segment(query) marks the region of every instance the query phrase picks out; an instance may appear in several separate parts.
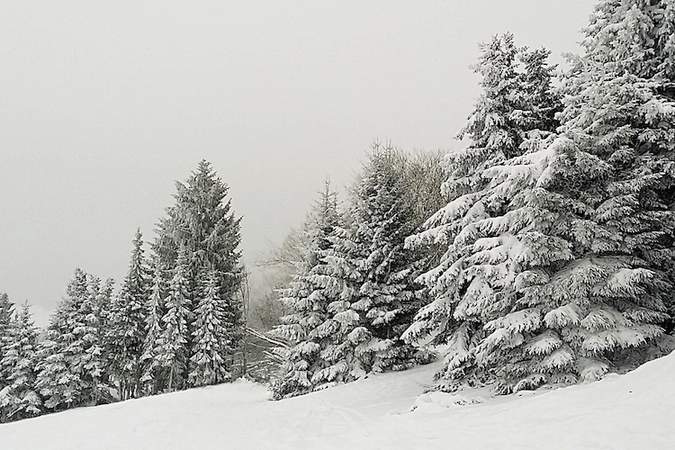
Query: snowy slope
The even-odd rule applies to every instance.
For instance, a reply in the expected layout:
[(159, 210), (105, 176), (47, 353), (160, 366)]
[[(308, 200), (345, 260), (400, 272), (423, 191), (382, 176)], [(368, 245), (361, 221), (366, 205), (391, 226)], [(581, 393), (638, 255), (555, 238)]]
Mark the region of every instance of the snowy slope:
[(0, 449), (5, 450), (84, 450), (107, 449), (133, 450), (214, 449), (458, 449), (500, 448), (535, 449), (675, 449), (675, 358), (674, 354), (652, 362), (625, 376), (613, 376), (601, 382), (517, 398), (501, 398), (476, 405), (443, 407), (451, 397), (435, 395), (423, 397), (432, 403), (418, 401), (419, 409), (409, 412), (416, 397), (431, 380), (435, 366), (420, 368), (403, 373), (387, 374), (305, 396), (278, 402), (267, 402), (268, 395), (263, 387), (245, 382), (166, 395), (93, 408), (85, 408), (0, 426)]

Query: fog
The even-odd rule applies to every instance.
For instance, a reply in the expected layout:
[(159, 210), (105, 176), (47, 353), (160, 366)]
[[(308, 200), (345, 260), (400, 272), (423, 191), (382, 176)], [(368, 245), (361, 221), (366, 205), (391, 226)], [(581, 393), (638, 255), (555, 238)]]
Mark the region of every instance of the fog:
[(453, 138), (461, 127), (479, 90), (470, 66), (478, 55), (478, 43), (503, 30), (514, 32), (519, 43), (550, 48), (558, 61), (562, 52), (575, 51), (592, 2), (580, 0), (444, 1), (181, 1), (171, 0), (98, 2), (65, 0), (4, 2), (0, 18), (0, 288), (16, 301), (31, 300), (39, 322), (44, 323), (77, 265), (99, 275), (120, 278), (125, 271), (133, 234), (137, 226), (151, 239), (153, 224), (171, 202), (174, 180), (185, 178), (201, 158), (207, 158), (230, 187), (236, 212), (243, 216), (243, 250), (249, 266), (285, 235), (291, 227), (300, 223), (309, 203), (327, 175), (340, 187), (352, 179), (368, 146), (377, 138), (407, 149), (453, 149)]

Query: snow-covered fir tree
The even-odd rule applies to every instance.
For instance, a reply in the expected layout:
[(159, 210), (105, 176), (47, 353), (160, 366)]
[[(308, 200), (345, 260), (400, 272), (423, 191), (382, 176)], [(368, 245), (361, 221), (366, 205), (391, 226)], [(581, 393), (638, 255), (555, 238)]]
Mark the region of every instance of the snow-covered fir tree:
[(165, 382), (166, 388), (170, 391), (186, 387), (190, 354), (188, 324), (191, 320), (188, 273), (189, 267), (188, 251), (183, 247), (179, 251), (177, 264), (170, 285), (170, 291), (165, 303), (166, 312), (162, 318), (163, 331), (160, 338), (160, 345), (157, 351), (157, 358), (166, 373), (167, 378)]
[(349, 334), (358, 327), (361, 320), (360, 314), (350, 308), (352, 302), (355, 302), (359, 285), (362, 281), (354, 263), (354, 258), (359, 247), (354, 245), (355, 237), (352, 227), (337, 226), (330, 235), (331, 246), (320, 255), (326, 263), (316, 268), (317, 280), (324, 289), (328, 304), (326, 318), (317, 328), (317, 334), (323, 338), (324, 342), (320, 349), (319, 355), (322, 368), (314, 373), (311, 380), (314, 386), (321, 387), (334, 383), (350, 381), (364, 375), (367, 370), (355, 355), (354, 349), (356, 344), (348, 339)]
[(110, 371), (118, 388), (119, 395), (122, 400), (139, 395), (139, 386), (142, 370), (140, 363), (145, 337), (145, 317), (150, 296), (151, 274), (144, 253), (142, 232), (138, 229), (132, 242), (132, 249), (128, 272), (122, 283), (119, 294), (114, 297), (107, 323), (108, 333), (108, 350), (112, 356)]
[(572, 60), (572, 69), (564, 78), (561, 136), (532, 141), (526, 155), (492, 171), (501, 180), (514, 180), (526, 174), (536, 187), (529, 196), (519, 192), (512, 203), (514, 217), (524, 220), (523, 210), (529, 213), (527, 224), (520, 224), (529, 232), (517, 237), (520, 271), (514, 281), (517, 302), (505, 313), (484, 325), (488, 335), (477, 348), (477, 356), (483, 363), (494, 367), (500, 386), (506, 392), (535, 388), (546, 383), (567, 383), (600, 379), (606, 372), (627, 370), (669, 348), (661, 339), (668, 305), (672, 301), (673, 275), (673, 130), (675, 106), (667, 91), (674, 78), (668, 71), (673, 59), (662, 30), (672, 30), (673, 20), (667, 13), (673, 2), (647, 1), (600, 1), (585, 33), (584, 54)]
[(622, 371), (659, 353), (668, 302), (672, 301), (673, 221), (672, 203), (673, 171), (673, 100), (668, 98), (663, 88), (674, 80), (665, 69), (671, 57), (657, 45), (661, 28), (672, 28), (665, 13), (668, 2), (646, 2), (613, 1), (600, 3), (585, 33), (584, 54), (573, 61), (572, 69), (565, 79), (561, 134), (530, 141), (525, 155), (491, 171), (501, 182), (529, 180), (532, 191), (510, 188), (514, 195), (509, 231), (517, 237), (519, 272), (514, 280), (516, 302), (483, 326), (488, 334), (475, 352), (480, 363), (494, 368), (501, 389), (506, 392), (535, 388), (546, 383), (566, 383), (597, 380), (609, 371)]
[(223, 332), (226, 327), (226, 320), (224, 313), (228, 306), (220, 297), (221, 275), (213, 269), (205, 276), (204, 286), (195, 314), (192, 348), (190, 360), (190, 370), (188, 378), (190, 386), (200, 386), (216, 384), (231, 379), (225, 359), (230, 351), (227, 332)]
[[(552, 293), (553, 298), (559, 297), (555, 291), (561, 284), (574, 282), (576, 299), (558, 299), (557, 308), (547, 312), (547, 327), (563, 334), (563, 340), (572, 350), (574, 357), (567, 360), (567, 368), (581, 380), (597, 379), (607, 372), (627, 368), (657, 353), (667, 308), (672, 304), (674, 256), (675, 108), (672, 35), (675, 20), (672, 1), (600, 1), (584, 34), (584, 54), (573, 60), (573, 67), (564, 80), (565, 108), (561, 116), (563, 123), (561, 130), (569, 141), (569, 150), (557, 165), (554, 191), (566, 197), (568, 206), (574, 211), (569, 223), (574, 233), (563, 235), (571, 244), (575, 260), (560, 270), (548, 282), (532, 284), (530, 296)], [(596, 170), (587, 169), (590, 162)]]
[[(2, 359), (5, 346), (11, 342), (12, 324), (12, 320), (14, 312), (14, 305), (10, 300), (9, 296), (5, 293), (0, 293), (0, 360)], [(0, 367), (0, 390), (6, 385), (7, 374), (2, 371), (2, 367)]]
[(47, 338), (38, 345), (37, 388), (44, 399), (44, 408), (50, 411), (57, 411), (77, 406), (90, 405), (108, 401), (107, 394), (108, 388), (104, 383), (105, 377), (102, 372), (104, 359), (102, 343), (97, 339), (100, 334), (95, 304), (97, 296), (95, 287), (90, 289), (89, 283), (97, 283), (97, 279), (89, 277), (82, 269), (76, 269), (74, 276), (67, 288), (66, 295), (53, 315), (47, 330)]
[[(532, 222), (539, 219), (533, 210), (518, 204), (531, 193), (533, 176), (529, 169), (538, 170), (547, 160), (540, 154), (527, 156), (542, 138), (549, 138), (556, 125), (555, 114), (561, 105), (551, 86), (553, 68), (547, 64), (548, 51), (516, 47), (512, 34), (494, 37), (483, 49), (476, 71), (481, 77), (482, 94), (461, 136), (471, 138), (471, 144), (464, 150), (450, 154), (447, 159), (449, 179), (442, 187), (450, 202), (428, 220), (423, 231), (409, 238), (406, 245), (412, 248), (427, 245), (446, 245), (447, 250), (437, 266), (419, 278), (430, 287), (434, 300), (419, 311), (412, 326), (404, 334), (405, 340), (419, 344), (448, 343), (444, 370), (440, 375), (446, 388), (461, 383), (484, 382), (493, 378), (496, 368), (506, 363), (504, 358), (487, 358), (484, 340), (495, 320), (507, 315), (519, 301), (514, 284), (527, 255), (526, 241), (535, 240), (541, 251), (545, 245), (533, 231)], [(494, 347), (498, 350), (507, 349), (509, 342), (501, 341)]]
[[(105, 282), (100, 282), (94, 277), (93, 279), (97, 281), (96, 288), (89, 288), (92, 295), (95, 295), (93, 308), (96, 316), (97, 340), (103, 346), (100, 358), (103, 369), (100, 382), (104, 386), (110, 386), (114, 384), (111, 379), (113, 376), (111, 368), (113, 364), (114, 355), (110, 351), (109, 333), (111, 316), (113, 311), (112, 307), (113, 303), (115, 283), (115, 279), (109, 278)], [(102, 392), (108, 400), (112, 401), (108, 392)]]
[(180, 248), (184, 249), (186, 266), (184, 267), (186, 306), (189, 311), (187, 345), (191, 350), (194, 330), (192, 319), (197, 317), (196, 310), (203, 297), (203, 288), (202, 279), (205, 273), (215, 269), (219, 275), (218, 295), (224, 306), (221, 326), (218, 332), (223, 335), (222, 339), (227, 342), (225, 360), (227, 372), (232, 372), (231, 366), (243, 332), (242, 306), (238, 291), (242, 278), (243, 270), (240, 260), (240, 219), (234, 216), (228, 196), (228, 188), (217, 175), (209, 162), (202, 160), (197, 168), (185, 182), (177, 182), (176, 204), (167, 209), (167, 213), (158, 226), (158, 235), (153, 246), (159, 262), (167, 270), (175, 271), (178, 264), (178, 255)]
[(46, 338), (38, 344), (38, 358), (36, 387), (44, 400), (44, 407), (46, 411), (60, 411), (79, 404), (80, 383), (78, 375), (71, 372), (69, 363), (70, 355), (65, 354), (64, 345), (60, 342), (60, 336), (65, 336), (67, 330), (66, 326), (67, 314), (65, 301), (58, 306), (58, 308), (48, 325)]
[(273, 395), (277, 399), (309, 392), (313, 387), (312, 378), (314, 373), (327, 366), (320, 356), (321, 349), (325, 348), (337, 326), (337, 322), (325, 322), (328, 318), (328, 302), (337, 294), (331, 291), (331, 286), (324, 283), (325, 277), (320, 276), (326, 263), (322, 255), (332, 247), (330, 239), (334, 230), (341, 222), (338, 210), (337, 193), (332, 190), (330, 182), (326, 181), (323, 190), (308, 216), (302, 230), (303, 251), (297, 273), (289, 287), (281, 291), (281, 301), (291, 312), (282, 318), (282, 322), (272, 333), (290, 342), (291, 347), (282, 351), (284, 361), (272, 385)]
[(36, 375), (38, 331), (33, 321), (29, 306), (26, 302), (22, 307), (11, 324), (9, 336), (3, 347), (3, 356), (0, 360), (0, 369), (4, 375), (4, 388), (0, 389), (0, 422), (16, 420), (40, 415), (42, 408), (42, 399), (36, 389)]
[[(534, 388), (546, 383), (566, 383), (598, 379), (611, 370), (623, 370), (658, 352), (667, 303), (672, 298), (672, 154), (673, 99), (668, 97), (670, 54), (654, 42), (669, 41), (660, 37), (661, 30), (673, 28), (666, 12), (668, 2), (611, 2), (600, 2), (586, 31), (585, 54), (573, 60), (573, 66), (563, 83), (564, 107), (560, 137), (549, 132), (545, 120), (527, 133), (518, 147), (522, 154), (484, 164), (479, 172), (489, 187), (480, 189), (478, 210), (475, 201), (463, 194), (428, 222), (431, 230), (412, 239), (448, 238), (450, 252), (444, 263), (424, 278), (435, 287), (436, 301), (420, 312), (417, 323), (405, 335), (412, 340), (453, 329), (444, 377), (452, 381), (496, 380), (502, 393)], [(462, 223), (447, 218), (471, 218)]]
[(108, 368), (105, 350), (105, 343), (101, 318), (100, 303), (106, 294), (101, 295), (101, 281), (97, 276), (87, 275), (87, 285), (84, 297), (79, 304), (79, 308), (74, 316), (77, 321), (73, 333), (81, 343), (73, 350), (81, 351), (82, 355), (75, 368), (80, 373), (80, 377), (87, 383), (84, 395), (89, 398), (91, 405), (109, 401), (108, 386), (106, 386), (107, 377), (105, 372)]
[(324, 286), (329, 287), (332, 293), (328, 307), (328, 318), (321, 327), (330, 330), (331, 343), (321, 350), (320, 356), (326, 363), (326, 367), (314, 373), (312, 383), (321, 384), (353, 380), (373, 371), (377, 372), (388, 369), (398, 370), (414, 364), (417, 356), (412, 348), (399, 338), (409, 324), (420, 303), (420, 290), (414, 281), (417, 272), (414, 260), (404, 247), (405, 238), (413, 231), (414, 221), (411, 208), (402, 201), (405, 197), (400, 174), (395, 163), (395, 153), (393, 149), (376, 146), (371, 153), (355, 191), (350, 213), (354, 223), (347, 227), (336, 227), (330, 239), (333, 245), (323, 254), (327, 264), (321, 270)]
[(165, 375), (159, 356), (162, 346), (163, 326), (162, 319), (164, 315), (164, 301), (166, 297), (166, 284), (164, 278), (164, 271), (159, 263), (155, 262), (155, 267), (150, 299), (147, 308), (145, 332), (145, 338), (143, 346), (143, 353), (140, 360), (143, 372), (141, 379), (142, 391), (146, 394), (154, 394), (162, 391)]

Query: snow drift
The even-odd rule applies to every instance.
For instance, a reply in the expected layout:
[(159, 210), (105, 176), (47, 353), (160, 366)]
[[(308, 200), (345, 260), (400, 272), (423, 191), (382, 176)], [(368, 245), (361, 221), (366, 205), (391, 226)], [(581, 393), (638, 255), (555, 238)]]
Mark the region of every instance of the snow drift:
[(272, 403), (264, 387), (246, 381), (91, 408), (83, 408), (0, 426), (0, 447), (4, 450), (106, 450), (267, 449), (492, 449), (496, 448), (541, 449), (665, 449), (674, 447), (672, 412), (675, 405), (675, 358), (674, 354), (651, 362), (626, 375), (613, 375), (600, 382), (551, 391), (492, 399), (476, 404), (476, 400), (436, 393), (416, 399), (431, 381), (435, 366), (428, 366), (401, 373), (385, 374), (312, 394)]

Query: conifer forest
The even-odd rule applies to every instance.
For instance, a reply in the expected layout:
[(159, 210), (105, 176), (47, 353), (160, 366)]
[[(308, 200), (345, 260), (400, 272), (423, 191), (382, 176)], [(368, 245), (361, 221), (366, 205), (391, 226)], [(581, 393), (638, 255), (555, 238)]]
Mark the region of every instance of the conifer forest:
[[(237, 196), (212, 162), (195, 160), (192, 170), (181, 178), (153, 229), (129, 229), (128, 267), (120, 280), (74, 267), (45, 328), (35, 323), (31, 304), (0, 293), (0, 422), (14, 422), (68, 410), (192, 390), (216, 385), (265, 386), (269, 408), (335, 392), (398, 373), (432, 373), (415, 395), (450, 399), (480, 391), (496, 402), (541, 392), (564, 399), (569, 386), (585, 387), (630, 377), (673, 352), (675, 341), (675, 0), (598, 0), (581, 34), (579, 50), (561, 60), (545, 47), (524, 45), (517, 34), (503, 32), (480, 44), (479, 58), (472, 65), (480, 90), (461, 130), (447, 130), (458, 135), (455, 148), (445, 151), (409, 151), (385, 139), (366, 145), (347, 186), (328, 179), (319, 186), (301, 224), (253, 264), (242, 248), (242, 233), (247, 233)], [(383, 400), (398, 393), (394, 382), (379, 394)], [(437, 448), (420, 442), (400, 448)], [(550, 441), (544, 448), (574, 448)], [(393, 448), (351, 444), (343, 448)], [(306, 448), (334, 448), (325, 443)], [(5, 448), (0, 424), (0, 448)]]

